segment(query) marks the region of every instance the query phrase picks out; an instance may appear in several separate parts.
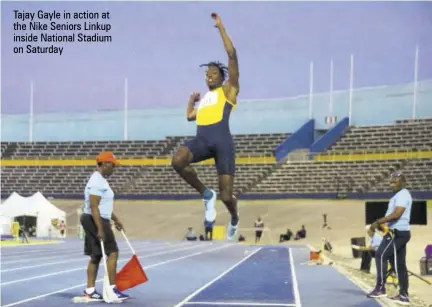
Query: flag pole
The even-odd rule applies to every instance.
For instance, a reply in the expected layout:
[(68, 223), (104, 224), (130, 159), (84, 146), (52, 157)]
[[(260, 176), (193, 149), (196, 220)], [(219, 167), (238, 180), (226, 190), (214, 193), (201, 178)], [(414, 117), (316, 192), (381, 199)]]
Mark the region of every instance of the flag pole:
[(312, 119), (313, 115), (313, 81), (314, 65), (313, 61), (310, 62), (309, 79), (309, 119)]
[(128, 140), (128, 80), (129, 79), (125, 78), (124, 83), (124, 140)]
[(29, 123), (29, 142), (33, 142), (33, 135), (34, 117), (34, 90), (33, 81), (31, 81), (30, 86), (30, 104)]
[(414, 79), (413, 98), (412, 115), (412, 119), (415, 119), (416, 117), (416, 107), (417, 101), (418, 81), (418, 68), (419, 48), (417, 44), (415, 54), (414, 73)]
[(136, 254), (135, 251), (130, 243), (123, 230), (121, 230), (121, 232), (127, 244), (131, 250), (132, 254), (134, 255)]
[(349, 89), (349, 107), (348, 114), (349, 122), (350, 126), (352, 122), (352, 112), (353, 94), (353, 80), (354, 74), (353, 76), (354, 68), (354, 58), (353, 54), (351, 54), (350, 61), (350, 70)]

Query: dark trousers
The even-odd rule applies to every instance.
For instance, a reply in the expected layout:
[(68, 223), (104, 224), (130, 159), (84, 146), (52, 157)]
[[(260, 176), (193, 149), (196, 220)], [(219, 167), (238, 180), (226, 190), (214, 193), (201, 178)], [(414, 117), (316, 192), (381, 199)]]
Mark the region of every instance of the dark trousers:
[(281, 234), (280, 237), (280, 241), (279, 241), (280, 243), (285, 241), (289, 241), (290, 240), (292, 235), (290, 234)]
[(255, 243), (258, 243), (261, 239), (262, 235), (262, 231), (260, 230), (259, 230), (255, 232)]
[(375, 251), (363, 251), (362, 253), (362, 257), (360, 269), (361, 270), (366, 272), (370, 272), (372, 258), (375, 258)]
[[(80, 218), (80, 221), (83, 228), (85, 234), (84, 243), (84, 254), (91, 256), (102, 256), (102, 250), (100, 241), (97, 237), (98, 230), (96, 225), (91, 214), (87, 214), (83, 213)], [(110, 220), (102, 218), (102, 225), (104, 233), (104, 245), (105, 253), (108, 257), (112, 253), (119, 251), (113, 230), (112, 229)]]
[(212, 240), (213, 234), (213, 227), (205, 227), (205, 239), (208, 240)]
[(377, 287), (385, 286), (387, 267), (388, 262), (395, 264), (394, 267), (399, 283), (399, 291), (400, 295), (408, 296), (408, 274), (406, 264), (406, 246), (411, 237), (410, 231), (403, 231), (393, 230), (393, 235), (390, 234), (386, 234), (376, 252), (375, 258), (377, 271)]

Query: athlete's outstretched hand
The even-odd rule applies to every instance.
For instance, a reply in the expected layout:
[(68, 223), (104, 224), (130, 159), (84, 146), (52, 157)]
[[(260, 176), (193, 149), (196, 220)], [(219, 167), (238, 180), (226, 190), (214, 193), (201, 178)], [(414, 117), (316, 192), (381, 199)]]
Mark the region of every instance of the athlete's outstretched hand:
[(220, 18), (218, 14), (216, 13), (212, 13), (211, 16), (215, 21), (216, 22), (215, 27), (218, 28), (223, 25), (222, 24), (222, 23)]
[(200, 93), (196, 92), (195, 92), (191, 94), (189, 101), (191, 103), (195, 103), (199, 101), (200, 99)]

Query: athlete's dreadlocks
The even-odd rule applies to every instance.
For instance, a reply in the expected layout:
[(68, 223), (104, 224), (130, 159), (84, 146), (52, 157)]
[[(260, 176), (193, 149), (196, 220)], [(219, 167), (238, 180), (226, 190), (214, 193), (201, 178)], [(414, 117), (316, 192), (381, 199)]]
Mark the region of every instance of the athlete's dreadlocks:
[(203, 66), (209, 67), (213, 66), (218, 68), (221, 74), (222, 80), (223, 81), (224, 81), (228, 72), (228, 69), (224, 64), (217, 61), (213, 61), (206, 64), (201, 64), (200, 67), (205, 67)]

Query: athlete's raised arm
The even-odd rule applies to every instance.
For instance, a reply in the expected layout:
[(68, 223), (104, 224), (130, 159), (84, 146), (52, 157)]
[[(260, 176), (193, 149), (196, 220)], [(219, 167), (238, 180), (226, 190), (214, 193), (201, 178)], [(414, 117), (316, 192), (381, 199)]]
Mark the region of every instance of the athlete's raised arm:
[(230, 87), (230, 92), (232, 92), (236, 97), (239, 91), (239, 68), (237, 54), (236, 50), (222, 23), (220, 16), (216, 13), (212, 13), (211, 16), (216, 22), (215, 27), (218, 28), (223, 41), (224, 46), (228, 56), (228, 72), (229, 78), (228, 83)]
[(197, 103), (200, 99), (200, 93), (194, 92), (190, 97), (187, 106), (186, 113), (186, 117), (188, 121), (192, 121), (196, 120), (196, 117), (197, 111), (195, 107), (196, 101)]

